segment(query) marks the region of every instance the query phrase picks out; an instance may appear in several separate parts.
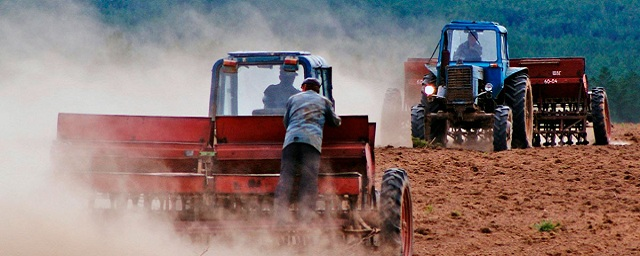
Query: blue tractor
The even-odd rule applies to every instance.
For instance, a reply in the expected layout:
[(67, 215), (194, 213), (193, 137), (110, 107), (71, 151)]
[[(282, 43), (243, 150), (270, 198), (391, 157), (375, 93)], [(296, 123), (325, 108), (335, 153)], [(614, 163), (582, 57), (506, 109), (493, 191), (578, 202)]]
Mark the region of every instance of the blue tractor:
[(463, 21), (453, 21), (443, 27), (438, 47), (439, 56), (436, 66), (427, 65), (428, 72), (422, 82), (422, 95), (420, 103), (411, 108), (412, 124), (412, 136), (425, 140), (430, 143), (444, 146), (452, 145), (493, 145), (493, 151), (500, 151), (512, 148), (529, 148), (533, 132), (533, 105), (531, 85), (526, 67), (510, 67), (507, 40), (507, 29), (495, 22)]

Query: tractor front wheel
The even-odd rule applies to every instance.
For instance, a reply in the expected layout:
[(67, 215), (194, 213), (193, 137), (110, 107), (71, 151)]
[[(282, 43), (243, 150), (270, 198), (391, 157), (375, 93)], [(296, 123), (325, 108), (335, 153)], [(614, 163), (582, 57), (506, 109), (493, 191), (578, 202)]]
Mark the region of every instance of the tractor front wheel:
[(509, 135), (509, 129), (508, 120), (510, 108), (506, 106), (497, 106), (494, 116), (493, 135), (493, 146), (495, 152), (500, 151), (507, 150), (508, 148), (507, 144)]
[(425, 109), (423, 105), (422, 104), (418, 104), (411, 107), (411, 136), (414, 137), (421, 139), (425, 139)]
[(412, 206), (408, 174), (403, 169), (393, 168), (385, 171), (381, 187), (380, 210), (381, 221), (380, 242), (381, 255), (393, 255), (412, 256), (413, 234), (413, 229)]
[(431, 113), (435, 113), (444, 108), (439, 102), (427, 102), (425, 103), (418, 104), (412, 107), (411, 112), (412, 136), (426, 141), (431, 144), (446, 147), (447, 143), (448, 129), (449, 129), (447, 119), (433, 119), (426, 116)]

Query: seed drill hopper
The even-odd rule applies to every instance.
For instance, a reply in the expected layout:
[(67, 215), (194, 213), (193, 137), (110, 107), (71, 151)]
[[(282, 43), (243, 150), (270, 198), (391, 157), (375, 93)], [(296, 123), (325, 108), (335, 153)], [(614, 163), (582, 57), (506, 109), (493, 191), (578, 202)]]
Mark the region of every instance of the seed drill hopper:
[[(52, 150), (58, 173), (81, 181), (93, 190), (91, 207), (106, 213), (140, 209), (172, 218), (177, 231), (193, 237), (215, 236), (233, 231), (250, 233), (265, 230), (284, 237), (299, 237), (305, 234), (298, 225), (276, 225), (272, 213), (274, 192), (279, 176), (280, 160), (285, 131), (282, 120), (282, 109), (266, 109), (262, 102), (263, 92), (268, 85), (278, 83), (278, 73), (287, 72), (295, 77), (294, 85), (299, 86), (305, 77), (315, 77), (322, 82), (321, 94), (333, 101), (331, 68), (323, 58), (303, 52), (233, 52), (213, 65), (210, 97), (209, 116), (193, 117), (107, 115), (59, 113), (57, 137)], [(324, 235), (335, 235), (344, 241), (356, 241), (376, 250), (384, 250), (385, 255), (411, 255), (413, 236), (411, 200), (408, 176), (402, 169), (387, 169), (379, 186), (375, 185), (374, 143), (376, 126), (365, 116), (342, 116), (342, 125), (338, 127), (325, 127), (319, 181), (318, 220), (304, 228), (322, 231)], [(293, 212), (298, 211), (294, 202), (289, 209)]]
[(532, 83), (534, 110), (534, 128), (532, 146), (538, 146), (573, 145), (571, 144), (584, 145), (589, 144), (588, 133), (588, 127), (591, 126), (593, 130), (593, 143), (597, 145), (605, 145), (609, 143), (612, 125), (609, 116), (608, 100), (605, 89), (601, 87), (590, 89), (585, 71), (585, 59), (581, 57), (565, 57), (563, 58), (532, 58), (512, 59), (510, 65), (528, 68)]

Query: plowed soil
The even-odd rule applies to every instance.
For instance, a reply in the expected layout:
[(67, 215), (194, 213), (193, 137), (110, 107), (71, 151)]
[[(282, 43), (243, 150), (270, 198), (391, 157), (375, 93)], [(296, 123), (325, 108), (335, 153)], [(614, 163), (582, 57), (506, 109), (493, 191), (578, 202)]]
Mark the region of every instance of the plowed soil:
[(499, 152), (485, 152), (461, 149), (380, 147), (376, 149), (376, 160), (378, 175), (388, 168), (397, 167), (405, 169), (409, 174), (412, 194), (415, 235), (414, 255), (640, 255), (640, 143), (640, 124), (616, 124), (613, 129), (612, 144), (607, 146), (581, 145), (522, 149)]

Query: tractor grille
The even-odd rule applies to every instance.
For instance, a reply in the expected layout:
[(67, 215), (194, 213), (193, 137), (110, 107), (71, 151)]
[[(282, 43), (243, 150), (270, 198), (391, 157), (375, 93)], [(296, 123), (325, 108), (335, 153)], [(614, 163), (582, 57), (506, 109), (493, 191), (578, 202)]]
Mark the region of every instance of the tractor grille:
[(447, 70), (447, 93), (446, 98), (448, 103), (457, 104), (472, 104), (474, 100), (472, 84), (472, 71), (470, 66), (464, 66), (460, 67), (449, 67)]

